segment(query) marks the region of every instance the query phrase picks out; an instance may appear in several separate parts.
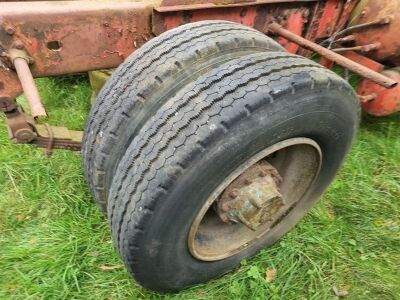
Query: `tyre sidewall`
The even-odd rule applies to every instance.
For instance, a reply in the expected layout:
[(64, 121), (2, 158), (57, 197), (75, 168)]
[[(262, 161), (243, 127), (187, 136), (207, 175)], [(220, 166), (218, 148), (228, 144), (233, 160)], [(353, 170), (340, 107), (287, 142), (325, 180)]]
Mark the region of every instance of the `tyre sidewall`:
[[(251, 115), (243, 118), (243, 112), (236, 112), (239, 121), (226, 132), (220, 134), (220, 139), (212, 141), (201, 154), (196, 157), (178, 176), (178, 180), (163, 200), (158, 203), (153, 215), (148, 220), (144, 230), (139, 237), (135, 236), (136, 244), (141, 245), (140, 256), (132, 266), (128, 255), (127, 266), (141, 271), (134, 276), (147, 287), (158, 291), (175, 290), (222, 275), (238, 265), (242, 259), (253, 255), (262, 248), (272, 244), (281, 237), (282, 233), (291, 229), (315, 203), (335, 176), (351, 146), (358, 124), (358, 111), (353, 101), (349, 101), (349, 90), (329, 90), (322, 88), (304, 89), (292, 94), (275, 95), (273, 103), (266, 103)], [(232, 257), (214, 262), (200, 261), (191, 255), (188, 248), (188, 234), (194, 219), (211, 194), (226, 177), (247, 160), (259, 152), (279, 142), (295, 137), (304, 137), (312, 139), (318, 143), (321, 148), (323, 158), (321, 171), (315, 181), (299, 204), (302, 212), (290, 212), (284, 225), (279, 225), (276, 233), (263, 238)], [(259, 102), (263, 95), (259, 93), (248, 95), (248, 102)], [(126, 240), (131, 240), (128, 232)], [(137, 243), (138, 237), (142, 242)]]

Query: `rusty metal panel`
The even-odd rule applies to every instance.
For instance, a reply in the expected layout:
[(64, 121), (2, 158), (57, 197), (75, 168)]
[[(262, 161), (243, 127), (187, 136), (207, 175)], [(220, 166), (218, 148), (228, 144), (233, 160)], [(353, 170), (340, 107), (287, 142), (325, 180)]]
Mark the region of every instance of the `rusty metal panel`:
[[(369, 80), (363, 80), (359, 86), (357, 90), (358, 94), (362, 97), (362, 109), (369, 114), (380, 117), (387, 116), (400, 111), (400, 85), (392, 89), (386, 89)], [(400, 71), (398, 67), (393, 69), (386, 70), (381, 73), (393, 79), (400, 82)]]
[(22, 92), (22, 87), (16, 73), (3, 66), (2, 65), (0, 61), (0, 98), (2, 97), (6, 97), (15, 98), (21, 94)]
[(311, 50), (328, 59), (349, 70), (382, 86), (386, 88), (393, 88), (398, 85), (398, 81), (392, 79), (374, 71), (347, 58), (337, 53), (332, 51), (304, 38), (289, 31), (285, 29), (280, 25), (276, 23), (273, 23), (268, 26), (268, 31), (279, 36), (281, 36), (307, 49)]
[(321, 17), (318, 22), (318, 28), (316, 34), (317, 39), (329, 37), (334, 33), (345, 3), (343, 0), (328, 0), (326, 6), (325, 6)]
[(359, 14), (354, 16), (355, 20), (354, 19), (351, 25), (356, 25), (365, 24), (371, 22), (375, 22), (387, 18), (391, 21), (387, 24), (382, 26), (371, 26), (362, 30), (358, 30), (352, 33), (355, 37), (356, 46), (366, 45), (372, 43), (380, 43), (380, 47), (375, 51), (370, 52), (367, 56), (375, 60), (389, 62), (393, 65), (397, 66), (400, 65), (400, 37), (399, 33), (400, 29), (400, 1), (396, 0), (369, 1), (362, 2), (363, 9), (356, 9), (360, 10)]
[(17, 41), (21, 41), (29, 55), (33, 58), (34, 62), (31, 68), (34, 77), (38, 77), (74, 73), (105, 68), (109, 68), (117, 66), (130, 54), (146, 42), (151, 36), (150, 22), (152, 9), (152, 2), (98, 2), (94, 3), (90, 1), (58, 1), (49, 2), (0, 3), (0, 49), (7, 50)]
[[(310, 12), (308, 8), (301, 8), (293, 10), (287, 10), (283, 20), (280, 23), (283, 27), (292, 32), (299, 35), (303, 35), (305, 22), (307, 23)], [(278, 41), (288, 52), (296, 54), (299, 51), (300, 47), (298, 44), (291, 42), (285, 38), (279, 37)]]
[[(305, 2), (299, 1), (291, 1), (290, 3), (268, 4), (244, 6), (224, 6), (224, 8), (212, 8), (164, 12), (155, 11), (153, 17), (153, 32), (158, 35), (166, 31), (184, 24), (204, 20), (225, 20), (239, 23), (257, 29), (263, 33), (268, 23), (274, 21), (278, 21), (284, 27), (294, 31), (299, 34), (303, 34), (304, 26), (307, 21), (311, 9), (316, 2), (310, 1)], [(281, 39), (288, 51), (295, 53), (298, 49), (298, 45)]]
[(156, 6), (156, 10), (160, 12), (166, 12), (187, 10), (191, 10), (211, 8), (220, 8), (235, 7), (256, 5), (265, 4), (287, 3), (312, 2), (316, 2), (321, 0), (162, 0), (159, 6)]

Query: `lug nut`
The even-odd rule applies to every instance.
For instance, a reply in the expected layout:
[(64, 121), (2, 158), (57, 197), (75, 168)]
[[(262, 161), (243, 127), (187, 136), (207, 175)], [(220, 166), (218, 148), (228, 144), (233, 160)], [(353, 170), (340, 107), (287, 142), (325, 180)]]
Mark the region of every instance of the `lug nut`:
[(34, 136), (33, 131), (27, 128), (21, 128), (15, 132), (15, 136), (18, 142), (27, 143), (33, 140)]
[(16, 49), (23, 50), (24, 48), (24, 44), (20, 41), (16, 41), (14, 44), (14, 46)]
[(229, 204), (225, 202), (226, 203), (222, 203), (221, 208), (221, 210), (225, 212), (229, 210), (230, 208)]
[(229, 194), (230, 198), (234, 199), (238, 197), (239, 194), (237, 190), (232, 190)]
[(253, 183), (252, 180), (248, 179), (245, 179), (244, 183), (247, 185), (249, 185)]
[(12, 99), (10, 97), (4, 96), (6, 97), (0, 97), (0, 111), (7, 112), (11, 111), (17, 108), (16, 102)]
[(263, 170), (262, 169), (259, 173), (259, 177), (263, 177), (267, 176), (267, 172)]
[(10, 35), (16, 34), (15, 33), (15, 29), (11, 26), (7, 26), (5, 29), (6, 33)]

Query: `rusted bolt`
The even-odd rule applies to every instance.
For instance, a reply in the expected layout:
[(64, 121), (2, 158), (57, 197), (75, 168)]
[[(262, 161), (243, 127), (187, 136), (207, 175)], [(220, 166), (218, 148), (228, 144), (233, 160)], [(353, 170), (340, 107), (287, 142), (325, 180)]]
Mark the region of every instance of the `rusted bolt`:
[(16, 34), (15, 33), (15, 28), (11, 26), (7, 26), (5, 29), (6, 33), (10, 35)]
[(32, 130), (28, 128), (23, 128), (21, 129), (20, 129), (15, 132), (15, 136), (18, 142), (27, 143), (33, 140), (34, 136), (34, 134)]
[(364, 11), (363, 9), (360, 15), (361, 15), (361, 19), (362, 18), (368, 17), (366, 16), (369, 14), (370, 10), (369, 8), (365, 8)]
[(4, 112), (9, 112), (17, 108), (16, 102), (10, 97), (6, 96), (2, 96), (4, 97), (0, 97), (0, 110)]
[(237, 190), (232, 190), (229, 194), (230, 198), (234, 199), (238, 197), (239, 194)]
[(259, 177), (263, 177), (267, 176), (267, 172), (263, 170), (262, 169), (259, 173)]
[(15, 41), (15, 44), (14, 42), (13, 47), (17, 49), (22, 50), (24, 49), (24, 45), (21, 41), (17, 40), (19, 41)]
[(226, 212), (230, 209), (230, 205), (229, 204), (225, 202), (225, 204), (224, 202), (221, 206), (222, 211)]
[(369, 95), (358, 95), (359, 99), (361, 103), (367, 103), (376, 99), (377, 98), (377, 94), (375, 93), (373, 93)]
[(252, 184), (252, 180), (246, 178), (244, 181), (245, 184), (248, 185)]

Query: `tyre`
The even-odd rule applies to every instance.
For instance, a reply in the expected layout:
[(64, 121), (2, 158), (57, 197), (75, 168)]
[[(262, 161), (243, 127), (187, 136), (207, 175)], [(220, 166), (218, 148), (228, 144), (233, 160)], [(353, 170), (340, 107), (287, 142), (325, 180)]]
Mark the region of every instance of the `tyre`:
[(356, 95), (348, 83), (330, 71), (307, 59), (286, 53), (271, 52), (251, 54), (226, 63), (208, 72), (183, 88), (163, 105), (144, 125), (129, 146), (118, 167), (110, 190), (108, 212), (113, 239), (125, 265), (141, 285), (156, 291), (174, 291), (218, 277), (236, 267), (242, 259), (253, 256), (261, 248), (271, 245), (293, 227), (311, 208), (334, 178), (350, 148), (358, 126), (360, 111)]
[(270, 38), (255, 30), (239, 24), (223, 21), (204, 21), (185, 25), (165, 33), (151, 40), (127, 59), (113, 74), (101, 91), (90, 113), (85, 130), (82, 151), (85, 173), (89, 185), (99, 206), (105, 211), (109, 187), (119, 161), (133, 138), (150, 116), (154, 114), (162, 104), (174, 95), (184, 86), (191, 82), (209, 70), (233, 59), (252, 53), (271, 51), (284, 51), (282, 47)]

